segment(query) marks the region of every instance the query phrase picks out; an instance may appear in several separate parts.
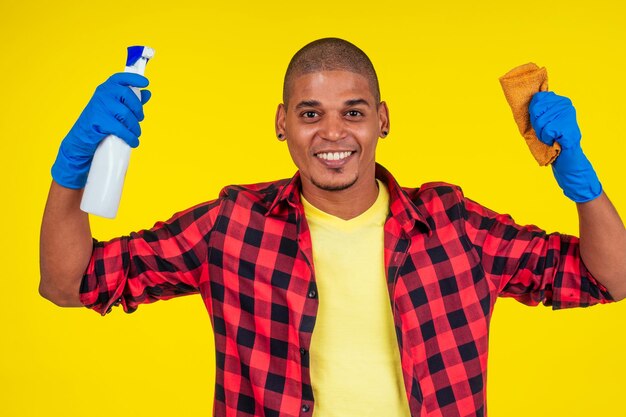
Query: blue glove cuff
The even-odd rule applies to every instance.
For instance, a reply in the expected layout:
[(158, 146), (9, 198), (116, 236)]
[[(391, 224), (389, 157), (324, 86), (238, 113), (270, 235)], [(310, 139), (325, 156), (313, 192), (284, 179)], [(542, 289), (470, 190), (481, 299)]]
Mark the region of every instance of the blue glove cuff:
[(65, 154), (63, 145), (61, 146), (57, 155), (57, 157), (51, 169), (51, 173), (54, 180), (61, 186), (72, 189), (81, 189), (85, 187), (92, 159), (93, 158), (87, 158), (83, 160), (69, 157)]
[(591, 164), (582, 151), (581, 147), (575, 148), (563, 149), (561, 153), (552, 165), (553, 172), (556, 180), (566, 196), (575, 202), (580, 203), (590, 201), (600, 196), (602, 192), (602, 186)]

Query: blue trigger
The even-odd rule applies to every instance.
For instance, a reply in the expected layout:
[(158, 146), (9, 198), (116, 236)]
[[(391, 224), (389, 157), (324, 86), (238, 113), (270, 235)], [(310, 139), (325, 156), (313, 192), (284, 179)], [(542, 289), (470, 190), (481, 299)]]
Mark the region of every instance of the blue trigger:
[(144, 46), (131, 46), (126, 49), (128, 49), (128, 53), (127, 57), (126, 66), (129, 67), (135, 64), (142, 56), (144, 48)]

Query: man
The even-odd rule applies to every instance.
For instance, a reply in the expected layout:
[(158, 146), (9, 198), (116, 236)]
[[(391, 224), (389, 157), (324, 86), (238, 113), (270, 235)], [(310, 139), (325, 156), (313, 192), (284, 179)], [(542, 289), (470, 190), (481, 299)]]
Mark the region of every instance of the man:
[(522, 227), (466, 198), (458, 187), (442, 183), (425, 184), (418, 189), (401, 188), (389, 172), (375, 162), (376, 141), (389, 133), (389, 110), (380, 96), (376, 74), (367, 56), (353, 44), (332, 37), (307, 44), (292, 58), (285, 77), (283, 99), (276, 113), (276, 137), (286, 141), (298, 171), (292, 179), (223, 190), (218, 199), (191, 208), (147, 230), (107, 242), (92, 242), (87, 215), (79, 210), (81, 192), (96, 144), (108, 134), (115, 134), (136, 147), (148, 92), (143, 91), (141, 103), (126, 86), (147, 87), (147, 79), (133, 74), (116, 74), (100, 86), (64, 141), (52, 170), (53, 180), (42, 226), (40, 294), (61, 306), (87, 306), (105, 315), (117, 304), (130, 313), (140, 304), (190, 293), (201, 293), (214, 328), (217, 362), (214, 414), (218, 416), (485, 416), (485, 386), (489, 323), (496, 296), (510, 296), (532, 306), (542, 302), (555, 308), (585, 306), (626, 297), (626, 231), (579, 146), (580, 136), (571, 101), (551, 93), (536, 93), (530, 107), (532, 123), (542, 142), (559, 141), (563, 150), (552, 169), (565, 194), (577, 203), (581, 238), (550, 234), (531, 226)]

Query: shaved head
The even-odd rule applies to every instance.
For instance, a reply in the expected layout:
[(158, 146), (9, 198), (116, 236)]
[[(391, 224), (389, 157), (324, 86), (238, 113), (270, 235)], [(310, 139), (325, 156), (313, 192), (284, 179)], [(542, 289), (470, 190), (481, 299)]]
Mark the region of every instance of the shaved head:
[(293, 80), (302, 75), (316, 72), (341, 70), (360, 74), (367, 79), (377, 105), (380, 101), (380, 94), (377, 76), (373, 66), (369, 58), (361, 49), (349, 42), (338, 38), (323, 38), (312, 42), (306, 45), (295, 54), (289, 64), (285, 76), (283, 88), (283, 103), (287, 105)]

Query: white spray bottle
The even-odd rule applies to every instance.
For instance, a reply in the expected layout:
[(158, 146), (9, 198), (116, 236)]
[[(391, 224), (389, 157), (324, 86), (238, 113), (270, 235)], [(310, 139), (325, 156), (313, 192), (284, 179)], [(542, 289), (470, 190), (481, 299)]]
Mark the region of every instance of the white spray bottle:
[[(108, 135), (99, 145), (94, 155), (83, 194), (80, 207), (83, 211), (103, 217), (110, 218), (115, 218), (118, 209), (125, 177), (129, 161), (131, 148), (126, 142), (114, 135)], [(128, 54), (125, 71), (144, 75), (146, 64), (154, 55), (154, 50), (148, 47), (140, 46), (130, 46), (128, 50)], [(141, 98), (139, 88), (131, 87), (137, 97)]]

